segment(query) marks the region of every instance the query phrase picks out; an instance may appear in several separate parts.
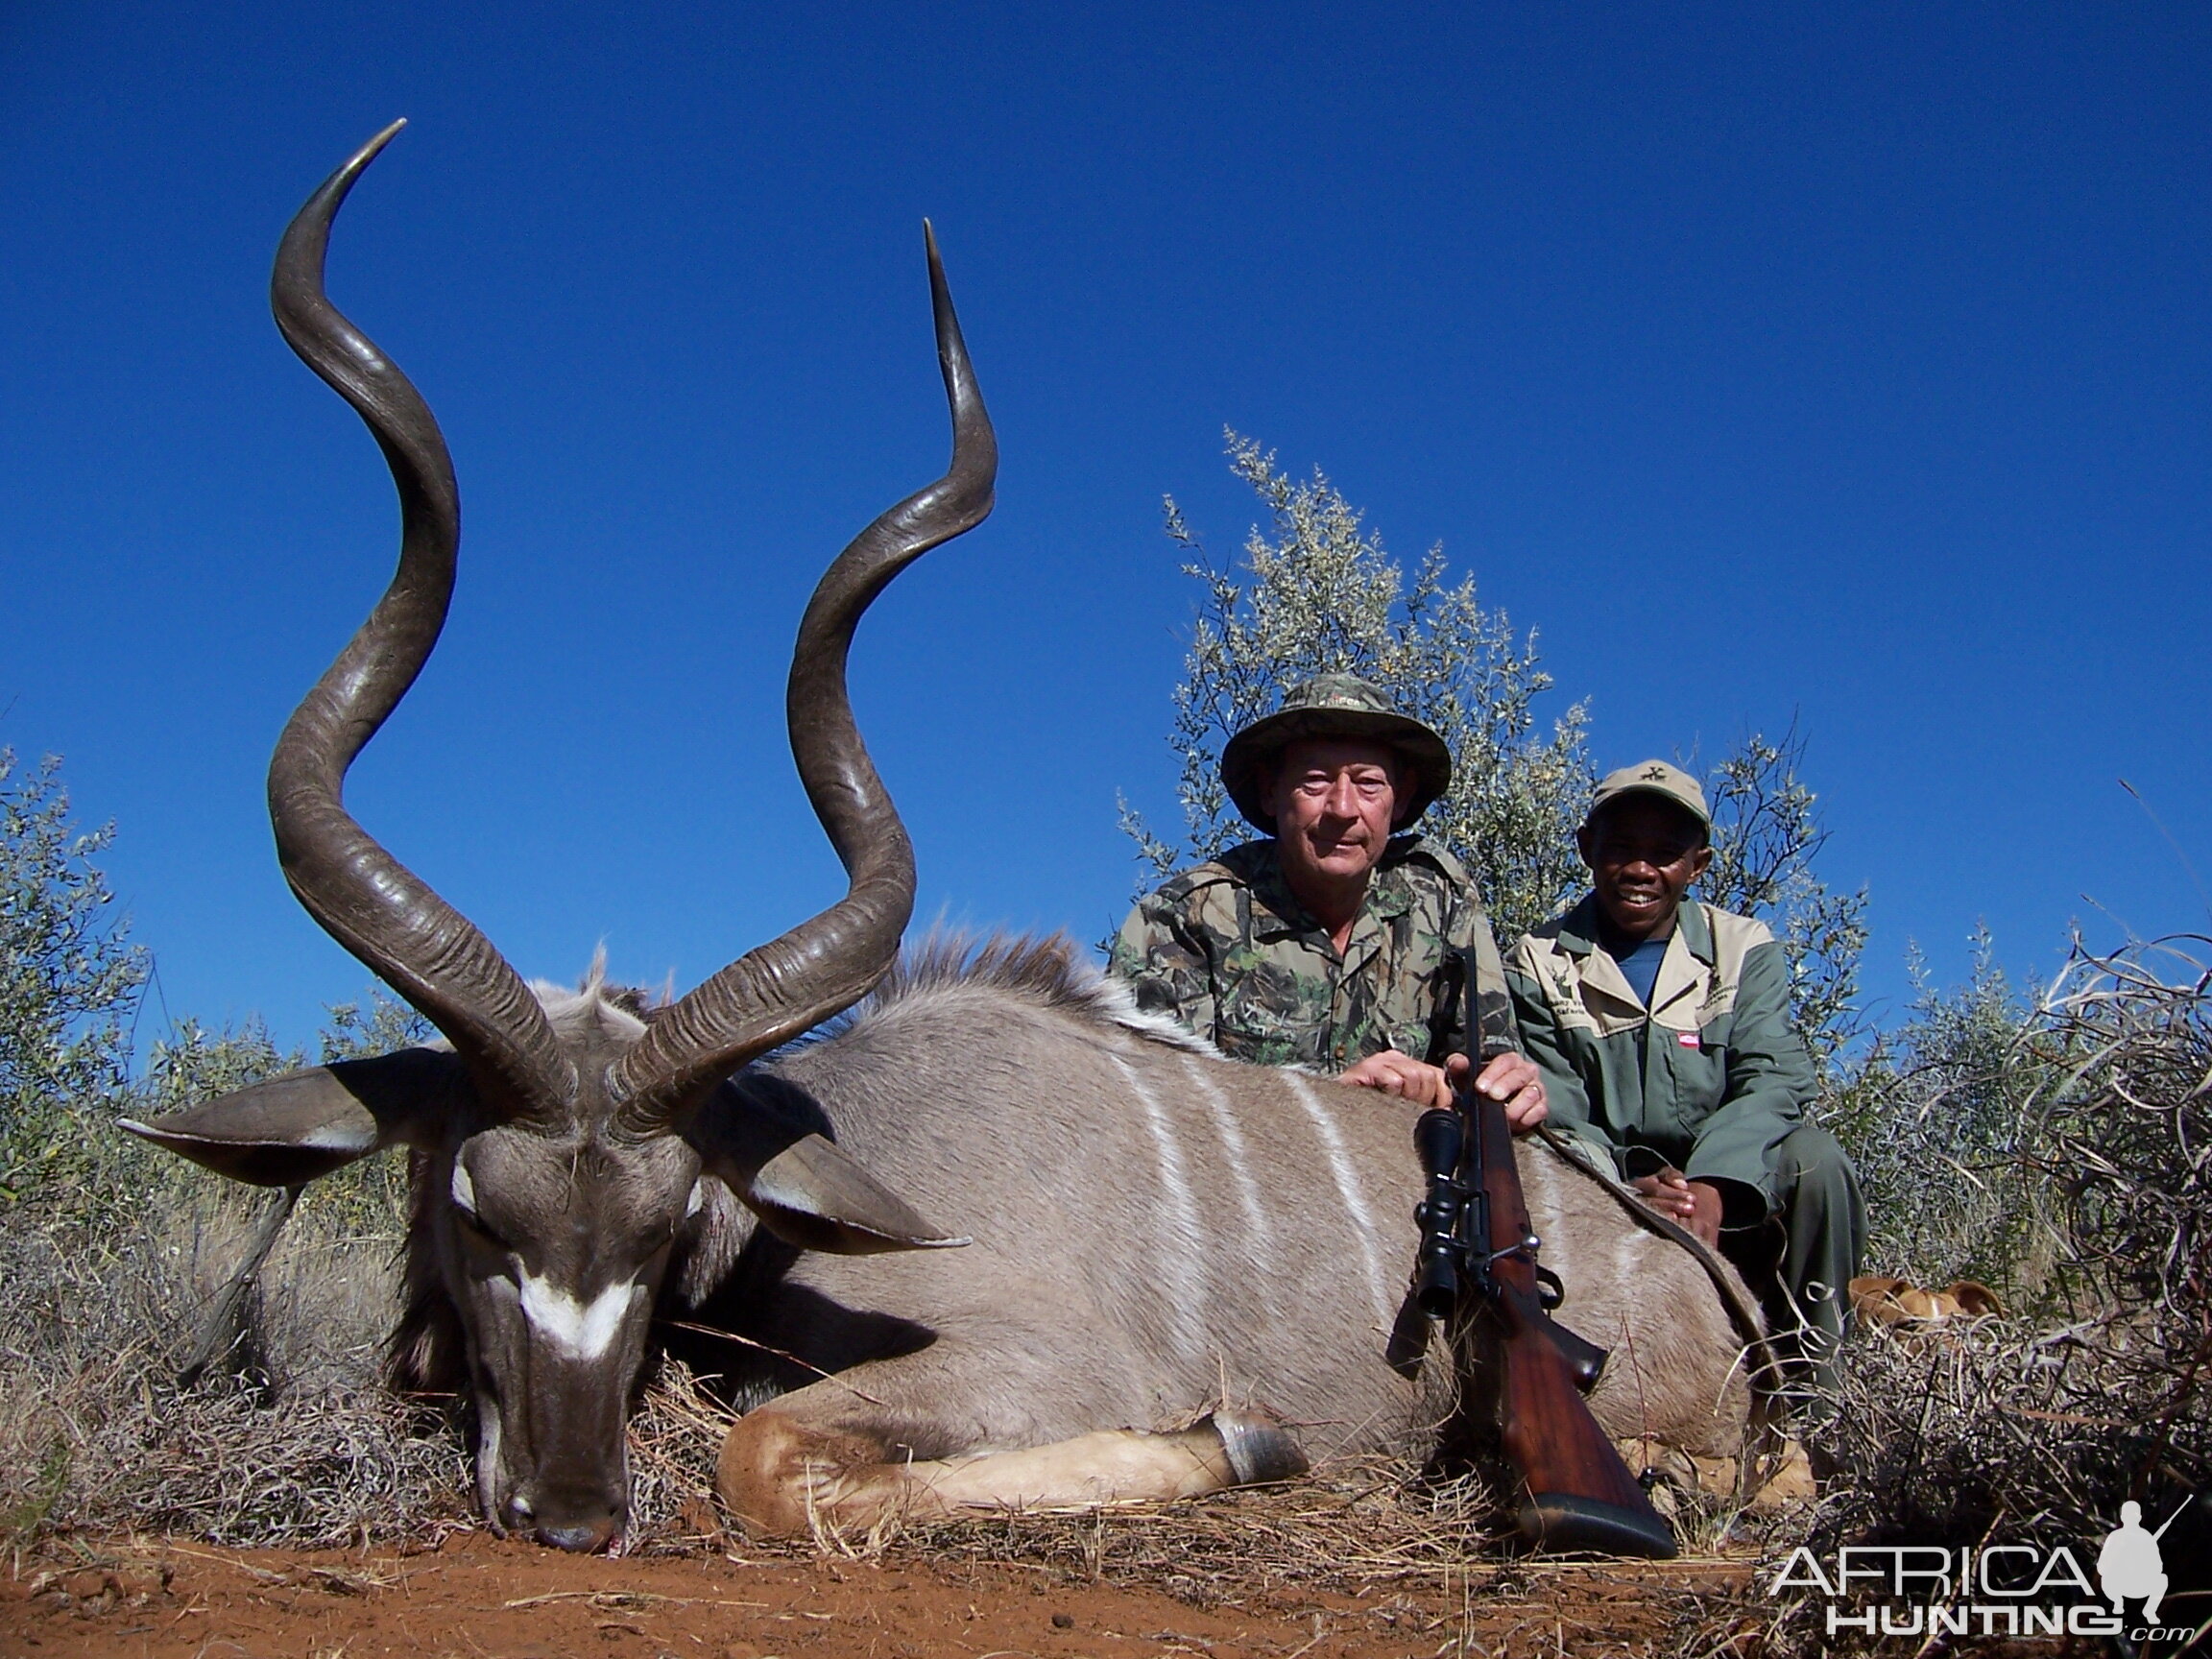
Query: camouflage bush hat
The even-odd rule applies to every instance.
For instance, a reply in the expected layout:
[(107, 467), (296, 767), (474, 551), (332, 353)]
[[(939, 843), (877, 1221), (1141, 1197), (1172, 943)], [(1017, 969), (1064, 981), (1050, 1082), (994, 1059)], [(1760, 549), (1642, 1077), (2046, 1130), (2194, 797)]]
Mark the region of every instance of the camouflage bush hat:
[(1593, 823), (1605, 806), (1624, 797), (1639, 794), (1654, 795), (1690, 813), (1709, 834), (1713, 823), (1701, 785), (1692, 775), (1669, 763), (1655, 758), (1615, 770), (1598, 784), (1585, 824)]
[(1352, 737), (1373, 739), (1394, 749), (1416, 769), (1416, 785), (1394, 829), (1408, 826), (1450, 786), (1453, 760), (1444, 740), (1429, 727), (1397, 711), (1379, 686), (1351, 674), (1324, 674), (1289, 689), (1279, 709), (1236, 733), (1224, 747), (1219, 769), (1226, 789), (1244, 818), (1271, 836), (1278, 831), (1274, 817), (1263, 810), (1261, 800), (1270, 764), (1291, 741), (1309, 737)]

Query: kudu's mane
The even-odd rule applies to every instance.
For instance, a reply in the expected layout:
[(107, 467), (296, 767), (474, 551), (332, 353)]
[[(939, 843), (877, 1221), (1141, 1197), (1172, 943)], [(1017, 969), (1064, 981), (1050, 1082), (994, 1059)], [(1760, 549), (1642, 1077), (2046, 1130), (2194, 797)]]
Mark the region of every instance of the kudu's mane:
[[(603, 944), (595, 950), (584, 978), (571, 989), (544, 979), (530, 980), (530, 988), (558, 1036), (567, 1040), (585, 1037), (587, 1025), (596, 1024), (605, 1035), (617, 1041), (634, 1042), (643, 1037), (657, 1005), (654, 994), (645, 988), (608, 983), (606, 976), (606, 951)], [(673, 999), (663, 995), (657, 1001), (664, 1006)]]
[[(1218, 1050), (1167, 1017), (1140, 1009), (1128, 988), (1086, 960), (1082, 948), (1064, 931), (1040, 937), (998, 933), (980, 936), (954, 929), (934, 929), (905, 950), (881, 981), (861, 1002), (777, 1052), (787, 1053), (834, 1036), (895, 1007), (942, 1001), (981, 989), (1092, 1025), (1118, 1030), (1183, 1050), (1214, 1056)], [(580, 1040), (594, 1023), (602, 1034), (618, 1042), (637, 1042), (673, 1001), (668, 991), (609, 982), (603, 946), (595, 951), (585, 974), (573, 987), (540, 978), (528, 982), (549, 1023), (564, 1041)]]
[[(1088, 961), (1081, 947), (1064, 931), (1039, 936), (996, 933), (980, 936), (957, 929), (934, 929), (904, 950), (876, 989), (854, 1006), (780, 1051), (785, 1053), (839, 1034), (896, 1006), (926, 1004), (982, 989), (1094, 1026), (1117, 1029), (1188, 1051), (1214, 1056), (1215, 1048), (1166, 1016), (1140, 1009), (1127, 987)], [(584, 977), (572, 987), (539, 978), (529, 983), (549, 1022), (564, 1039), (581, 1038), (594, 1022), (606, 1036), (621, 1041), (638, 1040), (671, 1003), (669, 992), (608, 982), (604, 947), (595, 951)]]
[(1089, 962), (1078, 944), (1063, 931), (1041, 937), (995, 933), (981, 938), (959, 930), (933, 929), (917, 944), (908, 948), (872, 994), (824, 1030), (830, 1036), (896, 1007), (958, 998), (980, 988), (1088, 1024), (1129, 1032), (1145, 1040), (1213, 1056), (1215, 1048), (1166, 1016), (1140, 1009), (1128, 988)]

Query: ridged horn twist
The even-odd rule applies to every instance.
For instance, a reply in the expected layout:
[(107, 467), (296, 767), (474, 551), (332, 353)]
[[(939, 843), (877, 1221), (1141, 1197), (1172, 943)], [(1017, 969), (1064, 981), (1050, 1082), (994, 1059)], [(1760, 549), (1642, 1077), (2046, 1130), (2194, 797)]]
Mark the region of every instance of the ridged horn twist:
[(625, 1127), (635, 1134), (662, 1130), (702, 1092), (757, 1055), (849, 1007), (871, 990), (892, 965), (914, 902), (916, 879), (911, 844), (855, 727), (847, 688), (846, 662), (856, 622), (877, 594), (917, 557), (981, 523), (993, 507), (998, 450), (947, 285), (933, 229), (924, 222), (938, 351), (953, 429), (952, 457), (945, 475), (881, 515), (854, 540), (822, 576), (800, 625), (787, 685), (786, 709), (792, 751), (813, 807), (849, 875), (849, 893), (840, 902), (732, 963), (657, 1017), (644, 1039), (618, 1062), (613, 1082)]
[(324, 267), (332, 221), (361, 173), (400, 129), (402, 121), (377, 134), (325, 181), (298, 212), (280, 242), (272, 277), (272, 305), (279, 330), (297, 354), (355, 409), (386, 455), (400, 500), (403, 535), (397, 571), (372, 614), (289, 718), (276, 748), (268, 776), (270, 809), (281, 867), (297, 898), (323, 927), (444, 1032), (475, 1070), (490, 1099), (516, 1111), (565, 1103), (575, 1095), (576, 1075), (530, 989), (485, 936), (366, 832), (342, 805), (347, 769), (413, 685), (442, 632), (452, 591), (459, 538), (458, 492), (449, 454), (430, 410), (402, 372), (328, 301)]

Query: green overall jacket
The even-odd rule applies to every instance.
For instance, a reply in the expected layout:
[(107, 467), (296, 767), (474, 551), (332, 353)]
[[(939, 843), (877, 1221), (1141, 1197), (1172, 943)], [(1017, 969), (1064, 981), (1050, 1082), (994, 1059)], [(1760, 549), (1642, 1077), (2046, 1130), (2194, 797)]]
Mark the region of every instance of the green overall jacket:
[(1763, 923), (1685, 901), (1646, 1007), (1597, 938), (1594, 896), (1524, 938), (1506, 965), (1527, 1054), (1543, 1071), (1552, 1124), (1601, 1148), (1626, 1179), (1671, 1166), (1719, 1190), (1726, 1227), (1754, 1226), (1775, 1213), (1782, 1201), (1774, 1149), (1801, 1123), (1816, 1084), (1811, 1057), (1790, 1020), (1788, 966), (1782, 949)]

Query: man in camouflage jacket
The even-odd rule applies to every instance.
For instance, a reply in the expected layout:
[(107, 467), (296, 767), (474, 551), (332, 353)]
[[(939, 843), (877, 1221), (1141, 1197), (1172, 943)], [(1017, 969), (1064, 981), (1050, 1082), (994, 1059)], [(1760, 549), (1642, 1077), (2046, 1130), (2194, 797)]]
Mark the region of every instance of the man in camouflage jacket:
[[(1238, 732), (1224, 748), (1221, 773), (1232, 801), (1266, 836), (1174, 877), (1135, 907), (1112, 949), (1111, 971), (1129, 984), (1142, 1009), (1167, 1014), (1233, 1058), (1264, 1065), (1300, 1065), (1428, 1106), (1450, 1103), (1450, 1080), (1479, 1048), (1487, 1061), (1477, 1085), (1503, 1102), (1516, 1128), (1531, 1128), (1544, 1115), (1542, 1084), (1515, 1042), (1503, 964), (1470, 876), (1451, 854), (1413, 835), (1398, 834), (1450, 785), (1451, 756), (1431, 729), (1395, 711), (1378, 688), (1351, 675), (1327, 675), (1292, 689), (1279, 711)], [(1488, 1041), (1470, 1044), (1470, 1025), (1479, 1025)]]
[(1687, 888), (1710, 864), (1710, 815), (1697, 781), (1656, 759), (1615, 772), (1600, 783), (1578, 840), (1595, 891), (1519, 943), (1507, 971), (1527, 1049), (1545, 1075), (1553, 1123), (1598, 1152), (1653, 1206), (1731, 1257), (1761, 1294), (1786, 1352), (1798, 1351), (1825, 1378), (1843, 1327), (1846, 1290), (1863, 1256), (1866, 1219), (1853, 1168), (1835, 1139), (1804, 1117), (1816, 1084), (1812, 1060), (1790, 1017), (1788, 961), (1764, 924), (1685, 899)]

